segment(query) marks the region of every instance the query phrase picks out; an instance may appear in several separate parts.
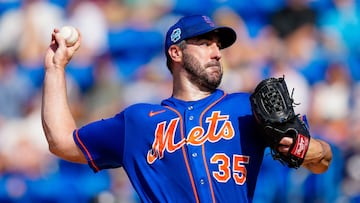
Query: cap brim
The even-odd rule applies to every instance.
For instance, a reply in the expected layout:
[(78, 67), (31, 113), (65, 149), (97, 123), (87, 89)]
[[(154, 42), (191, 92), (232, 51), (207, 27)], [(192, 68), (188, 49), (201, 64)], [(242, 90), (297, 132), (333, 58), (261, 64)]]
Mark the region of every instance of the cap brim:
[(237, 37), (236, 34), (236, 33), (232, 28), (228, 27), (217, 27), (217, 28), (211, 31), (211, 32), (215, 32), (219, 36), (219, 40), (221, 45), (221, 49), (222, 49), (226, 48), (230, 46), (235, 42)]

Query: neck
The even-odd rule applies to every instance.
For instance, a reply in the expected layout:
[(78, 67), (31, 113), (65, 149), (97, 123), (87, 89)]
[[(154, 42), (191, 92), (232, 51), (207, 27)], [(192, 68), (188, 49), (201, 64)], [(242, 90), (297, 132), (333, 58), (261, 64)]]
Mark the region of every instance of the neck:
[(211, 93), (212, 92), (195, 91), (182, 91), (178, 89), (177, 91), (173, 91), (173, 97), (179, 99), (179, 100), (188, 101), (195, 101), (200, 100), (210, 95)]
[(204, 98), (210, 95), (213, 91), (207, 90), (209, 89), (203, 90), (196, 85), (192, 83), (188, 80), (184, 80), (176, 79), (174, 77), (173, 86), (173, 97), (184, 101), (196, 101)]

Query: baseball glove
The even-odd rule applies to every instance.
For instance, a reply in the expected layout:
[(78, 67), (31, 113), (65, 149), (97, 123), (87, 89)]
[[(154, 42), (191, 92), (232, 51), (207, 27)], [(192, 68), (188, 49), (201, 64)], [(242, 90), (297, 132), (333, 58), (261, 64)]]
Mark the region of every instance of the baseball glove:
[[(264, 80), (259, 83), (250, 97), (252, 111), (256, 121), (264, 130), (265, 139), (271, 150), (272, 155), (275, 160), (277, 160), (291, 168), (299, 168), (303, 162), (309, 146), (310, 138), (310, 134), (307, 126), (304, 121), (300, 119), (299, 115), (295, 114), (294, 109), (294, 99), (290, 96), (283, 76), (282, 78), (269, 78)], [(293, 143), (290, 148), (287, 154), (279, 152), (280, 140), (285, 137), (289, 137), (293, 139)]]

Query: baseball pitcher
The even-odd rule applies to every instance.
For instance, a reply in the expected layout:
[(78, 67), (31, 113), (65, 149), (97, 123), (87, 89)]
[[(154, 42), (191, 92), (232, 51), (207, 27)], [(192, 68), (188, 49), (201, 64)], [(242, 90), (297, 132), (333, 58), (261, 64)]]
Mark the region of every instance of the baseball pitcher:
[(65, 40), (55, 28), (52, 34), (52, 40), (45, 57), (45, 72), (42, 107), (42, 119), (43, 127), (51, 152), (63, 159), (74, 162), (88, 164), (94, 172), (111, 168), (123, 167), (142, 202), (252, 202), (258, 174), (266, 147), (270, 147), (274, 158), (289, 167), (294, 168), (304, 167), (315, 173), (322, 173), (328, 169), (332, 156), (331, 148), (326, 142), (311, 137), (306, 124), (300, 117), (294, 113), (292, 99), (289, 95), (284, 78), (273, 78), (263, 81), (251, 94), (243, 92), (229, 94), (218, 88), (221, 81), (224, 69), (221, 64), (221, 50), (231, 46), (236, 40), (236, 32), (230, 27), (217, 26), (208, 16), (195, 15), (182, 17), (167, 32), (165, 42), (166, 63), (173, 77), (173, 94), (159, 104), (138, 103), (128, 107), (108, 118), (103, 118), (83, 126), (76, 126), (74, 118), (71, 113), (66, 93), (65, 68), (81, 44), (81, 32), (76, 43), (67, 47)]

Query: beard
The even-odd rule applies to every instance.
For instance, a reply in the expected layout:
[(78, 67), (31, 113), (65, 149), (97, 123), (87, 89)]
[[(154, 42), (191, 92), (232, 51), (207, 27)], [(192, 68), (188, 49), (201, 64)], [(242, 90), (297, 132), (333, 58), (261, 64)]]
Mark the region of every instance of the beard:
[(210, 62), (202, 66), (198, 60), (190, 54), (184, 53), (183, 56), (184, 65), (184, 69), (186, 70), (189, 75), (189, 79), (192, 83), (197, 85), (201, 90), (214, 91), (220, 85), (222, 78), (223, 74), (223, 70), (221, 65), (219, 61), (216, 61)]

